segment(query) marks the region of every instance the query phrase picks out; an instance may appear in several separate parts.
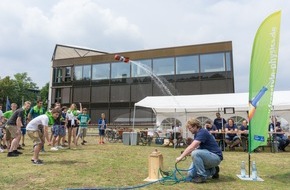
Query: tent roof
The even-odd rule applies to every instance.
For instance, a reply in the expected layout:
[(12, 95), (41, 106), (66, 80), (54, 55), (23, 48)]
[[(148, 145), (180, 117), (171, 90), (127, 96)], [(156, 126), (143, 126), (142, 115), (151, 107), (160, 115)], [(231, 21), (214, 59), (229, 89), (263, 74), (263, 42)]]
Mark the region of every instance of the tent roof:
[[(135, 102), (135, 106), (151, 108), (157, 113), (164, 112), (198, 112), (213, 111), (217, 111), (222, 108), (234, 107), (236, 111), (247, 111), (249, 108), (248, 100), (249, 96), (248, 93), (229, 93), (227, 94), (218, 94), (196, 95), (174, 96), (149, 96), (136, 103)], [(290, 91), (274, 91), (273, 104), (275, 110), (281, 110), (290, 109)]]

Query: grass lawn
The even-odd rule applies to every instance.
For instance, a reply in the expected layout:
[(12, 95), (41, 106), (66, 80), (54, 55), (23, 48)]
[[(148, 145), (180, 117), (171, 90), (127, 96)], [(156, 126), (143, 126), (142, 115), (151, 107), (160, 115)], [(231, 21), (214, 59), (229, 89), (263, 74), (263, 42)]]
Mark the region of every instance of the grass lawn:
[[(97, 144), (96, 137), (87, 137), (88, 145), (78, 147), (74, 149), (55, 151), (51, 151), (49, 146), (45, 146), (46, 152), (40, 154), (40, 159), (44, 160), (45, 164), (40, 166), (32, 164), (30, 160), (32, 156), (31, 150), (32, 144), (31, 140), (27, 138), (24, 154), (14, 158), (8, 158), (7, 153), (0, 153), (0, 164), (1, 168), (0, 177), (0, 189), (11, 189), (15, 190), (22, 189), (63, 189), (72, 188), (74, 189), (88, 187), (92, 188), (103, 187), (120, 187), (140, 185), (146, 183), (143, 180), (148, 177), (148, 158), (150, 154), (156, 148), (162, 153), (164, 162), (164, 170), (174, 170), (175, 159), (183, 148), (162, 147), (161, 145), (141, 146), (127, 146), (120, 143), (107, 143), (103, 145)], [(209, 180), (203, 184), (184, 183), (182, 182), (174, 185), (155, 183), (141, 189), (171, 189), (235, 189), (276, 189), (290, 189), (290, 147), (286, 147), (288, 152), (278, 153), (270, 153), (268, 149), (263, 152), (251, 154), (251, 160), (256, 161), (259, 176), (265, 181), (262, 182), (242, 181), (235, 175), (240, 173), (240, 165), (242, 160), (248, 162), (248, 154), (241, 151), (230, 152), (228, 151), (224, 152), (224, 159), (220, 166), (220, 180)], [(187, 169), (190, 163), (190, 158), (178, 164), (178, 168)]]

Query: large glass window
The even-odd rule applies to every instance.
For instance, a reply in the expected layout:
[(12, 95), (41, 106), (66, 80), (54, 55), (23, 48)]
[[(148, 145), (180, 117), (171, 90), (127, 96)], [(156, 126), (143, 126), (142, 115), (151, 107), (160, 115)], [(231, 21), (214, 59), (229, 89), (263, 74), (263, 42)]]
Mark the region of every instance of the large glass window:
[(132, 64), (132, 77), (139, 77), (150, 76), (152, 73), (152, 65), (151, 60), (139, 60), (141, 61), (136, 61), (133, 63)]
[(75, 66), (74, 72), (74, 76), (75, 80), (90, 80), (91, 78), (91, 65), (87, 65), (83, 66)]
[(71, 80), (71, 67), (66, 67), (65, 70), (65, 82), (70, 82)]
[(82, 66), (75, 66), (74, 69), (74, 79), (77, 80), (82, 80)]
[(174, 58), (170, 57), (172, 58), (163, 58), (153, 59), (153, 71), (156, 75), (160, 76), (161, 75), (174, 75), (175, 72), (174, 67)]
[(196, 55), (194, 56), (186, 56), (176, 57), (176, 74), (186, 74), (195, 73), (199, 73), (199, 63), (198, 56)]
[(110, 64), (108, 63), (104, 64), (97, 64), (92, 66), (92, 80), (99, 80), (106, 79), (110, 79)]
[(231, 71), (232, 70), (231, 67), (231, 53), (230, 52), (226, 52), (226, 65), (227, 71)]
[(129, 78), (130, 76), (130, 64), (129, 64), (122, 62), (115, 62), (117, 63), (112, 63), (111, 73), (111, 77), (112, 79), (121, 78)]
[(91, 65), (87, 65), (83, 66), (83, 80), (90, 80), (91, 78)]
[(58, 83), (62, 82), (62, 68), (55, 68), (54, 71), (54, 80), (52, 80), (56, 83)]
[(202, 73), (211, 72), (225, 71), (225, 62), (224, 53), (217, 53), (213, 54), (206, 54), (200, 55), (200, 59), (201, 71)]

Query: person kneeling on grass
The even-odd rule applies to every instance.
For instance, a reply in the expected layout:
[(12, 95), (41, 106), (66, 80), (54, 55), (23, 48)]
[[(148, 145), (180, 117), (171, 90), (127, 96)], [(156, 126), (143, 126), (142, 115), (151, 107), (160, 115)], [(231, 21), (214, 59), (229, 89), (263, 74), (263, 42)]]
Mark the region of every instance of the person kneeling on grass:
[(41, 115), (31, 120), (28, 124), (26, 128), (28, 136), (33, 140), (34, 146), (34, 150), (33, 157), (31, 160), (35, 165), (39, 165), (43, 164), (43, 161), (39, 159), (39, 153), (45, 141), (44, 137), (43, 128), (54, 124), (55, 118), (56, 120), (59, 116), (59, 110), (54, 108), (50, 113), (47, 113), (43, 115)]
[(176, 158), (176, 163), (180, 162), (184, 157), (190, 154), (192, 158), (192, 162), (188, 174), (186, 178), (186, 182), (202, 183), (206, 181), (210, 176), (214, 179), (219, 179), (219, 165), (223, 158), (222, 152), (220, 148), (214, 138), (207, 130), (203, 128), (198, 120), (194, 118), (188, 120), (186, 128), (194, 135), (194, 139), (192, 143), (188, 146), (180, 156)]

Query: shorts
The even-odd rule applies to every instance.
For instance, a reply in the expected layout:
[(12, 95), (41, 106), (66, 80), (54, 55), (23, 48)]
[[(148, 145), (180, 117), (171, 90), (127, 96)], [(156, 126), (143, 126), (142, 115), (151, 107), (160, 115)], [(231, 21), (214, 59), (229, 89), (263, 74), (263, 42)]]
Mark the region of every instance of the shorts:
[(105, 136), (105, 130), (103, 129), (99, 129), (99, 136)]
[(40, 130), (32, 131), (28, 130), (27, 132), (28, 136), (32, 139), (34, 144), (37, 145), (35, 144), (39, 144), (43, 142), (44, 142), (44, 138), (42, 137), (44, 137), (42, 133), (41, 134)]
[(60, 127), (59, 125), (53, 125), (51, 129), (51, 131), (54, 137), (60, 136), (59, 135), (60, 129), (59, 131)]
[(82, 137), (86, 137), (87, 131), (87, 127), (79, 127), (78, 134), (78, 136)]
[(74, 120), (74, 125), (71, 125), (72, 121), (73, 120), (68, 120), (67, 127), (70, 128), (74, 128), (78, 127), (77, 122), (77, 120)]
[(10, 139), (14, 139), (18, 134), (19, 136), (20, 131), (19, 131), (17, 126), (15, 125), (6, 125), (5, 129), (6, 127), (6, 133), (8, 134), (9, 132), (9, 135)]
[(21, 131), (22, 135), (25, 135), (26, 133), (26, 128), (24, 127), (20, 129), (22, 130)]
[(64, 137), (66, 134), (66, 129), (64, 125), (60, 125), (59, 128), (59, 136)]
[(239, 139), (239, 137), (237, 136), (232, 136), (226, 135), (225, 137), (227, 140), (234, 141)]

